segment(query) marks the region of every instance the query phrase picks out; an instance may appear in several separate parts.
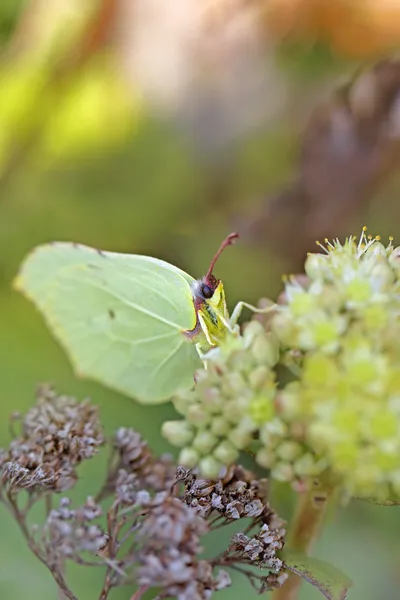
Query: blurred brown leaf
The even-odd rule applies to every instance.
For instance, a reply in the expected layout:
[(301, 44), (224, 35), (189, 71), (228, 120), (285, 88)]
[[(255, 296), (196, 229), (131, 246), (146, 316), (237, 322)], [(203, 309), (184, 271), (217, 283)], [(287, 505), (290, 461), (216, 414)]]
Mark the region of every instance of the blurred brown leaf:
[(242, 227), (244, 236), (252, 241), (265, 244), (290, 263), (290, 267), (295, 270), (301, 268), (306, 252), (314, 248), (315, 238), (334, 237), (346, 233), (351, 224), (361, 219), (373, 195), (400, 167), (400, 60), (382, 61), (371, 69), (361, 74), (349, 85), (336, 92), (328, 101), (313, 112), (303, 135), (298, 176), (292, 186), (263, 202), (259, 212)]

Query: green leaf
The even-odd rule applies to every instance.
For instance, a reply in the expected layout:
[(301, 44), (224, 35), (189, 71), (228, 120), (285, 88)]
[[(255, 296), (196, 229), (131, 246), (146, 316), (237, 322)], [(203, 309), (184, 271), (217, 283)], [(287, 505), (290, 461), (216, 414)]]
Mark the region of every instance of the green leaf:
[(295, 551), (286, 550), (280, 555), (287, 569), (306, 580), (314, 586), (329, 600), (345, 600), (349, 589), (352, 585), (352, 581), (341, 571), (329, 563), (303, 554)]

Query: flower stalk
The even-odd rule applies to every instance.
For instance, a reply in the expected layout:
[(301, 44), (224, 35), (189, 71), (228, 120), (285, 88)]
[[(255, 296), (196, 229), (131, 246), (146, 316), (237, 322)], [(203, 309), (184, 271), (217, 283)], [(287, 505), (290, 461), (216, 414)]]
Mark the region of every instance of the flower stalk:
[[(294, 517), (288, 532), (287, 548), (294, 551), (304, 554), (308, 554), (320, 534), (328, 512), (329, 507), (333, 504), (336, 497), (336, 488), (320, 480), (315, 480), (310, 488), (297, 496), (297, 504)], [(291, 572), (282, 587), (275, 589), (272, 595), (272, 600), (297, 600), (302, 582), (302, 578)]]

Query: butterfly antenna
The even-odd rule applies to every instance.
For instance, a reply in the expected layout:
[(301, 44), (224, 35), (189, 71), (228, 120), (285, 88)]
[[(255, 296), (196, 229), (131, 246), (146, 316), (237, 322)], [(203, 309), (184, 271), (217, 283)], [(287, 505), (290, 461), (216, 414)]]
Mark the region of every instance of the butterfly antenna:
[(239, 237), (239, 233), (230, 233), (225, 239), (220, 246), (220, 247), (213, 258), (210, 265), (205, 278), (207, 280), (212, 277), (213, 271), (216, 263), (219, 257), (225, 248), (233, 244), (238, 237)]

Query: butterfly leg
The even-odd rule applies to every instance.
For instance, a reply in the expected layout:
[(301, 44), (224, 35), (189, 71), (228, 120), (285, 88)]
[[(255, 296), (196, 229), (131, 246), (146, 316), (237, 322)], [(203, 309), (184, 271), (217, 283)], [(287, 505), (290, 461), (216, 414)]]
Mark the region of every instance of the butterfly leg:
[(204, 359), (204, 357), (206, 353), (202, 351), (200, 342), (199, 344), (198, 342), (195, 346), (199, 356), (203, 363), (203, 366), (206, 371), (207, 369), (207, 360)]
[(230, 317), (229, 321), (231, 328), (235, 327), (240, 316), (244, 307), (255, 313), (260, 314), (264, 314), (274, 309), (277, 305), (272, 303), (270, 306), (263, 308), (258, 308), (252, 305), (242, 301), (240, 301), (236, 306), (233, 311)]

